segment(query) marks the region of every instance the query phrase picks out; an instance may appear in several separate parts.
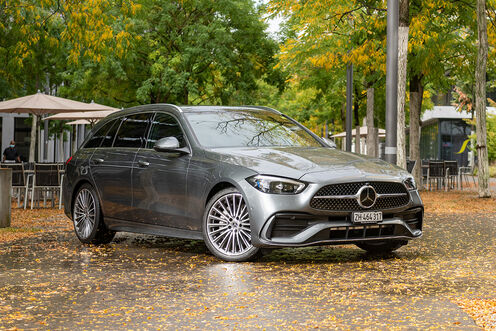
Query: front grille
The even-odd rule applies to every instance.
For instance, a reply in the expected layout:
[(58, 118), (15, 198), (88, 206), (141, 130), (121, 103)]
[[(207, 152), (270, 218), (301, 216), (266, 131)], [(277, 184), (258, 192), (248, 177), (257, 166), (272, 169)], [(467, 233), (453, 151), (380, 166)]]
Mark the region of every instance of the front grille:
[(310, 203), (310, 206), (315, 209), (323, 210), (344, 211), (357, 211), (368, 210), (360, 206), (355, 198), (319, 198), (319, 196), (335, 196), (356, 195), (361, 187), (368, 184), (373, 187), (377, 194), (391, 194), (406, 193), (405, 195), (399, 196), (390, 196), (378, 197), (371, 210), (384, 210), (398, 208), (407, 205), (410, 199), (408, 192), (402, 183), (386, 182), (356, 182), (352, 183), (334, 184), (323, 187), (315, 194)]

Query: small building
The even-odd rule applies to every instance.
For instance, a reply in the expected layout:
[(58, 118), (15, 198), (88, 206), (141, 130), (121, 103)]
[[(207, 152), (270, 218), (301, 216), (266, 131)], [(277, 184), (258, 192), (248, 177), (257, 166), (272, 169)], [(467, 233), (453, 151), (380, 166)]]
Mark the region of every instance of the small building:
[[(465, 120), (472, 118), (472, 113), (464, 111), (459, 111), (453, 106), (436, 106), (432, 109), (424, 112), (421, 119), (420, 154), (422, 160), (451, 160), (458, 161), (458, 166), (466, 166), (471, 165), (473, 158), (472, 152), (468, 146), (462, 150), (464, 143), (469, 137), (473, 133), (474, 129)], [(488, 113), (496, 114), (496, 108), (492, 107), (487, 107)]]

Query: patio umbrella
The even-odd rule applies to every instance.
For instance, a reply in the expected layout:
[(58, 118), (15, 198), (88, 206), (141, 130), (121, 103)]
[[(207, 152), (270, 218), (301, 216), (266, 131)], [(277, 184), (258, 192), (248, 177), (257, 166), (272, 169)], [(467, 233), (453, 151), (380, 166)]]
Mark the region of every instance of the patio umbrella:
[[(49, 116), (44, 119), (46, 120), (86, 120), (89, 124), (94, 123), (103, 118), (119, 110), (114, 108), (111, 110), (95, 111), (81, 112), (77, 112), (61, 113)], [(81, 122), (76, 124), (82, 124)]]
[(65, 123), (68, 125), (87, 125), (92, 123), (87, 120), (82, 119), (78, 120), (77, 120)]
[(29, 162), (34, 162), (37, 120), (40, 115), (69, 112), (99, 111), (114, 110), (115, 108), (110, 107), (94, 103), (86, 103), (48, 95), (38, 92), (38, 93), (31, 95), (0, 102), (0, 112), (7, 113), (29, 113), (34, 114), (31, 132), (31, 138), (29, 158)]

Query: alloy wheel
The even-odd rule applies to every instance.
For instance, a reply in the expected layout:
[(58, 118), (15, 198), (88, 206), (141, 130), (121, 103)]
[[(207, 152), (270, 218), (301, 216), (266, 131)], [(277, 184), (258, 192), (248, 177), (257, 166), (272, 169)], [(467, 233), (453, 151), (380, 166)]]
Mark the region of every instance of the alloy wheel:
[(92, 193), (88, 189), (84, 188), (78, 194), (75, 201), (74, 207), (73, 218), (75, 226), (75, 230), (80, 237), (85, 239), (89, 237), (94, 228), (96, 223), (96, 219), (95, 200)]
[(246, 203), (240, 193), (231, 193), (222, 196), (216, 200), (210, 209), (207, 218), (207, 232), (209, 240), (216, 249), (225, 255), (232, 256), (240, 255), (248, 251), (253, 247), (251, 243), (251, 235), (249, 215)]

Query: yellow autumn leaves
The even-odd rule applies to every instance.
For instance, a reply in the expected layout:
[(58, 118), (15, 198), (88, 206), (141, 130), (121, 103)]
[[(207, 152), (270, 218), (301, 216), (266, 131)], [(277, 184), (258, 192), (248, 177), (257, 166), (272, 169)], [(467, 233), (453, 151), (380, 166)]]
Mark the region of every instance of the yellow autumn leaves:
[[(69, 43), (70, 47), (68, 61), (77, 64), (81, 56), (86, 56), (95, 61), (100, 61), (110, 49), (121, 56), (129, 43), (131, 36), (128, 31), (132, 23), (129, 18), (137, 13), (141, 6), (133, 1), (93, 0), (84, 1), (68, 0), (57, 1), (53, 0), (0, 0), (0, 6), (3, 10), (0, 21), (0, 28), (13, 34), (17, 40), (14, 50), (17, 64), (21, 67), (26, 58), (33, 55), (33, 50), (40, 46), (40, 41), (47, 42), (52, 46), (58, 45), (61, 40)], [(59, 33), (53, 33), (53, 29), (59, 31)], [(11, 25), (7, 22), (16, 22)]]

